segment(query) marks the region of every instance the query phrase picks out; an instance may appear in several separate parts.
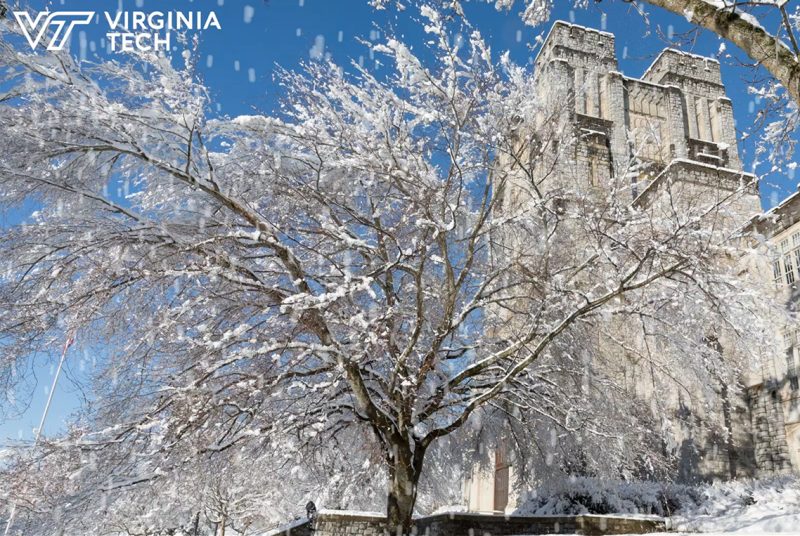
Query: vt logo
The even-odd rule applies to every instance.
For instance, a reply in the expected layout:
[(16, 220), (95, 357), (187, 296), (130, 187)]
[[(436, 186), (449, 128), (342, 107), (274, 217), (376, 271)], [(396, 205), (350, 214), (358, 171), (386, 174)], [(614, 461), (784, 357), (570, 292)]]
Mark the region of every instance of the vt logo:
[(39, 12), (33, 20), (27, 12), (15, 11), (14, 15), (32, 49), (36, 48), (44, 36), (48, 27), (52, 27), (52, 36), (46, 48), (52, 51), (61, 51), (69, 39), (75, 25), (88, 25), (94, 17), (94, 12), (71, 11), (47, 12)]

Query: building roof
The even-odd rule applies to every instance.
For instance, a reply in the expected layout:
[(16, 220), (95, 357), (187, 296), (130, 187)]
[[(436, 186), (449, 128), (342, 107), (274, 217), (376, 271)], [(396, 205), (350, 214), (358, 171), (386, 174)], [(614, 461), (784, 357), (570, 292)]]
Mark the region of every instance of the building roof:
[(768, 238), (776, 236), (795, 224), (800, 222), (800, 190), (798, 190), (769, 210), (755, 217), (749, 222), (748, 226)]

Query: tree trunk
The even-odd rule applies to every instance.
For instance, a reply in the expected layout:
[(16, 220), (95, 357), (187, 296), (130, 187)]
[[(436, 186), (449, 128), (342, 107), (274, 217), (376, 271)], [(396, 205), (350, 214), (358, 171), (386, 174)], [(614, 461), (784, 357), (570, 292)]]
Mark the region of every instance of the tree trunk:
[(388, 528), (391, 533), (407, 535), (412, 533), (412, 517), (417, 497), (417, 488), (422, 469), (425, 449), (417, 443), (413, 449), (407, 445), (393, 445), (387, 456), (389, 478), (387, 504), (387, 518)]

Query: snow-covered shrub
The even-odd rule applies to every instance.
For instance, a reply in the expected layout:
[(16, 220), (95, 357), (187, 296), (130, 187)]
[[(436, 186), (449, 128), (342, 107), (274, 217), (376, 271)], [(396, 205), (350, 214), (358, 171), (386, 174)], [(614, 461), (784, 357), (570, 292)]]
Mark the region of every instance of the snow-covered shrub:
[(715, 520), (768, 517), (774, 513), (789, 512), (800, 512), (800, 479), (795, 475), (785, 475), (755, 480), (747, 479), (693, 486), (649, 481), (629, 481), (602, 479), (587, 477), (574, 477), (549, 481), (530, 491), (522, 499), (516, 513), (531, 515), (598, 514), (652, 514), (664, 516), (676, 516), (683, 527), (694, 531), (707, 527), (704, 520)]
[(669, 515), (688, 504), (695, 505), (703, 498), (700, 491), (694, 488), (670, 483), (612, 480), (587, 477), (571, 477), (567, 479), (550, 481), (528, 492), (521, 502), (517, 513), (535, 515), (590, 514), (609, 514), (613, 513)]

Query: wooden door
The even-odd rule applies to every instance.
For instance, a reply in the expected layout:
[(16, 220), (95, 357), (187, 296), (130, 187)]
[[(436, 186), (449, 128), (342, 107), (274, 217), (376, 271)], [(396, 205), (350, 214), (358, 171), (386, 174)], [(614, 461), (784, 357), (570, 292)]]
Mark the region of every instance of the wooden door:
[(510, 464), (509, 466), (505, 442), (501, 442), (498, 446), (495, 453), (494, 490), (493, 510), (498, 511), (504, 511), (508, 504), (509, 494), (509, 484)]

